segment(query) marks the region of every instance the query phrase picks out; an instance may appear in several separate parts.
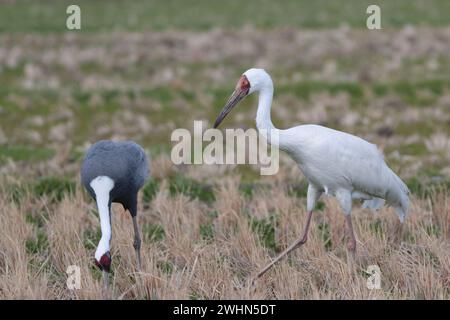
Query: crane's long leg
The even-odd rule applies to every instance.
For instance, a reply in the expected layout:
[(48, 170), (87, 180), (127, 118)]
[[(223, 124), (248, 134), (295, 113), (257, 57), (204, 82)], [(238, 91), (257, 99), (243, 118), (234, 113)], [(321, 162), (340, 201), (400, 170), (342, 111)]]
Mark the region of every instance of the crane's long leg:
[(356, 240), (353, 228), (351, 216), (350, 214), (347, 214), (345, 217), (346, 220), (348, 239), (347, 247), (351, 254), (354, 256), (354, 255), (356, 251)]
[(135, 235), (134, 237), (134, 241), (133, 245), (135, 249), (137, 260), (137, 267), (139, 271), (141, 268), (141, 257), (140, 253), (141, 243), (141, 239), (138, 225), (137, 220), (137, 215), (135, 215), (132, 217), (133, 223), (134, 233)]
[(275, 264), (282, 258), (288, 254), (295, 249), (306, 243), (307, 239), (307, 235), (312, 215), (313, 211), (312, 210), (308, 212), (307, 221), (302, 236), (291, 245), (278, 256), (270, 263), (265, 267), (256, 275), (255, 280), (259, 278), (264, 274)]
[(307, 216), (307, 220), (302, 236), (284, 251), (270, 263), (259, 272), (253, 280), (260, 278), (264, 274), (276, 263), (282, 258), (289, 253), (295, 249), (306, 243), (307, 239), (308, 230), (310, 225), (312, 214), (315, 207), (317, 201), (320, 197), (322, 193), (322, 190), (309, 183), (307, 193), (307, 210), (308, 214)]
[(338, 201), (345, 215), (346, 226), (346, 231), (348, 239), (347, 248), (350, 255), (348, 256), (351, 258), (349, 261), (353, 262), (355, 254), (356, 248), (356, 240), (353, 228), (351, 216), (352, 204), (352, 195), (350, 190), (344, 189), (338, 189), (335, 194)]

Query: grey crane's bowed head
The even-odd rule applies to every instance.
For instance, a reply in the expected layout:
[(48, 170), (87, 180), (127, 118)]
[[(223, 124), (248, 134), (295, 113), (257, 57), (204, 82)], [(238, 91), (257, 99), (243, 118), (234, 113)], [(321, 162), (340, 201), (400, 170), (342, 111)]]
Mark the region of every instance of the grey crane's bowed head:
[(99, 261), (96, 259), (95, 258), (95, 263), (96, 265), (101, 271), (110, 272), (111, 262), (111, 256), (109, 251), (106, 252), (106, 253), (102, 255)]

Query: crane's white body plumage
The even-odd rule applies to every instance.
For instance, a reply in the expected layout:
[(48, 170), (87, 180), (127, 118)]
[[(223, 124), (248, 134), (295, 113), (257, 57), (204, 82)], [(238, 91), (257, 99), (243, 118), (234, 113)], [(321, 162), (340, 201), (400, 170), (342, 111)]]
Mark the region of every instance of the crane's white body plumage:
[(351, 199), (365, 199), (364, 207), (376, 209), (383, 204), (382, 198), (393, 206), (402, 221), (406, 215), (408, 204), (408, 188), (386, 164), (382, 155), (376, 146), (358, 137), (342, 132), (316, 125), (304, 125), (284, 130), (280, 130), (279, 134), (280, 148), (288, 153), (296, 162), (315, 192), (336, 196), (345, 213), (350, 213), (351, 207)]
[(406, 217), (409, 202), (408, 195), (408, 188), (396, 174), (387, 166), (381, 153), (376, 146), (356, 136), (346, 133), (317, 125), (302, 125), (284, 130), (276, 129), (271, 122), (270, 112), (273, 94), (273, 84), (269, 75), (263, 69), (250, 69), (244, 73), (251, 85), (249, 93), (259, 91), (259, 101), (256, 122), (258, 129), (275, 130), (279, 136), (278, 143), (279, 148), (287, 153), (294, 159), (309, 182), (307, 201), (308, 212), (313, 209), (318, 198), (324, 193), (336, 197), (345, 214), (350, 214), (352, 206), (352, 199), (364, 199), (363, 207), (375, 209), (384, 204), (384, 200), (390, 205), (394, 207), (401, 221)]

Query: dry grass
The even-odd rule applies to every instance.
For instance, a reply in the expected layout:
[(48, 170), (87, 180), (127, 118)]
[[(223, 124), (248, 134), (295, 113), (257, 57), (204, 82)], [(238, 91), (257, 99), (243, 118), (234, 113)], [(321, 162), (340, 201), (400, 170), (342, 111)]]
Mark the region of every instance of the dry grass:
[[(135, 257), (132, 245), (132, 225), (130, 216), (119, 206), (113, 206), (113, 237), (112, 241), (113, 273), (111, 279), (113, 298), (120, 299), (406, 299), (448, 299), (450, 295), (450, 200), (448, 190), (437, 190), (425, 198), (413, 197), (410, 215), (406, 222), (401, 237), (398, 232), (399, 223), (392, 209), (386, 208), (375, 214), (358, 208), (354, 210), (354, 223), (359, 246), (355, 263), (348, 264), (345, 247), (344, 218), (334, 199), (325, 198), (323, 207), (314, 215), (307, 244), (280, 263), (252, 287), (248, 280), (278, 252), (294, 240), (305, 223), (305, 199), (296, 197), (276, 181), (269, 182), (268, 188), (254, 189), (252, 196), (244, 195), (239, 189), (240, 178), (229, 174), (213, 182), (216, 201), (206, 203), (189, 197), (182, 193), (170, 194), (167, 180), (160, 180), (159, 190), (150, 203), (140, 202), (139, 220), (143, 230), (142, 269), (139, 273), (135, 267)], [(78, 184), (74, 192), (68, 193), (59, 201), (48, 195), (37, 196), (31, 191), (24, 191), (19, 201), (13, 199), (9, 188), (13, 182), (5, 178), (0, 195), (0, 298), (20, 299), (102, 299), (100, 273), (93, 265), (93, 253), (99, 237), (99, 223), (94, 202), (89, 199)], [(81, 290), (67, 290), (65, 271), (69, 265), (78, 265), (81, 271)], [(380, 266), (382, 285), (381, 290), (370, 290), (366, 287), (367, 267), (374, 264)], [(166, 166), (164, 159), (159, 159), (152, 166)]]

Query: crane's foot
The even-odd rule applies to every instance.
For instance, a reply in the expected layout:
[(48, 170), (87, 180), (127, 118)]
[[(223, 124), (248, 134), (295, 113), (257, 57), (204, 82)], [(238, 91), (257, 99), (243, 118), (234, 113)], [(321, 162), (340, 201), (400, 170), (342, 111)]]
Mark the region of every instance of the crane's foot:
[(252, 280), (252, 284), (263, 275), (271, 268), (280, 260), (285, 256), (289, 254), (290, 252), (299, 247), (307, 242), (307, 236), (305, 233), (301, 238), (296, 241), (278, 256), (270, 263), (263, 268)]

